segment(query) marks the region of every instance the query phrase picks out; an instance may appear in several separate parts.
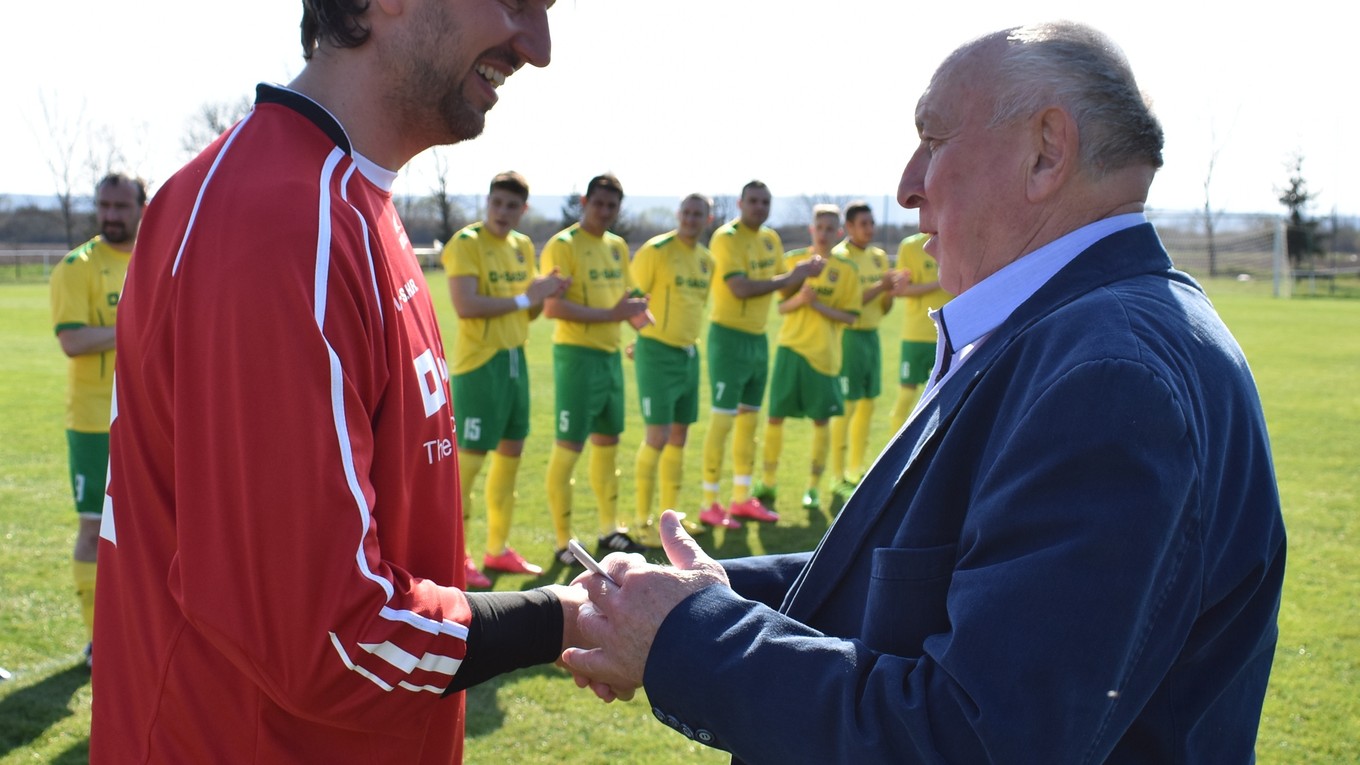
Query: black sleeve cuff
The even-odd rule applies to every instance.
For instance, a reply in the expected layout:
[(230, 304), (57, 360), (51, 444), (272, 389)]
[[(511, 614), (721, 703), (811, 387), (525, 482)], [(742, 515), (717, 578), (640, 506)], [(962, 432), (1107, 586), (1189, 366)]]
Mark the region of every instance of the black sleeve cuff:
[(466, 655), (446, 693), (458, 692), (512, 670), (555, 661), (561, 653), (563, 629), (563, 616), (561, 606), (556, 596), (546, 590), (537, 589), (520, 592), (474, 592), (466, 593), (472, 616), (468, 631)]

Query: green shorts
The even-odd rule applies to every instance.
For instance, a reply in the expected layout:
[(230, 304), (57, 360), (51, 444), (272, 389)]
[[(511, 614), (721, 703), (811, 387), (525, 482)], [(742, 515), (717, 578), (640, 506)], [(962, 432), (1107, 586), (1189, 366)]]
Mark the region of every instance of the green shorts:
[(69, 472), (75, 508), (79, 516), (95, 518), (101, 517), (103, 509), (109, 460), (109, 433), (90, 433), (67, 430)]
[(918, 386), (924, 384), (928, 379), (935, 362), (936, 343), (923, 341), (901, 341), (901, 356), (902, 360), (899, 377), (901, 385), (908, 386)]
[(493, 451), (502, 440), (519, 441), (528, 437), (530, 421), (529, 398), (529, 373), (522, 347), (500, 351), (479, 368), (453, 376), (451, 383), (459, 448), (475, 451)]
[(711, 406), (715, 411), (736, 412), (740, 404), (752, 409), (759, 409), (764, 397), (769, 365), (769, 351), (766, 337), (728, 328), (710, 323), (708, 338), (708, 370), (710, 381)]
[(770, 401), (768, 414), (770, 418), (803, 417), (817, 421), (843, 414), (844, 403), (838, 381), (835, 376), (825, 375), (813, 369), (806, 359), (787, 347), (781, 346), (777, 348), (770, 390)]
[(620, 356), (617, 351), (610, 352), (579, 346), (556, 344), (553, 349), (555, 384), (555, 439), (582, 444), (590, 434), (616, 436), (623, 432), (625, 419), (624, 386)]
[(698, 409), (699, 371), (700, 365), (697, 350), (694, 346), (678, 348), (651, 338), (639, 337), (636, 343), (634, 355), (638, 393), (644, 420), (648, 425), (662, 425), (678, 423), (687, 425), (697, 421)]
[(881, 393), (882, 381), (882, 351), (879, 335), (877, 329), (865, 330), (846, 329), (843, 333), (842, 347), (843, 360), (840, 378), (841, 387), (845, 400), (852, 401), (868, 398), (875, 398)]

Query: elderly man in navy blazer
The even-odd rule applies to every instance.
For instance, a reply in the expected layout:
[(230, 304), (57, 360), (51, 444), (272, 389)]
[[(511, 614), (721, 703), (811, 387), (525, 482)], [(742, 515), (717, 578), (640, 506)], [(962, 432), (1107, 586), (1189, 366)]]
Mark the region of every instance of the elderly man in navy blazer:
[(903, 174), (898, 200), (919, 213), (945, 288), (959, 296), (935, 316), (940, 336), (936, 373), (911, 418), (882, 454), (814, 552), (714, 562), (666, 516), (662, 527), (672, 567), (649, 566), (638, 556), (609, 556), (603, 564), (617, 585), (586, 575), (594, 607), (583, 609), (579, 624), (602, 647), (564, 652), (563, 662), (603, 699), (627, 698), (644, 685), (658, 719), (747, 763), (845, 762), (1250, 763), (1273, 654), (1285, 556), (1285, 536), (1262, 409), (1244, 356), (1195, 281), (1175, 270), (1142, 208), (1161, 159), (1162, 134), (1117, 46), (1089, 27), (1064, 22), (1004, 30), (964, 45), (941, 64), (915, 111), (920, 143)]

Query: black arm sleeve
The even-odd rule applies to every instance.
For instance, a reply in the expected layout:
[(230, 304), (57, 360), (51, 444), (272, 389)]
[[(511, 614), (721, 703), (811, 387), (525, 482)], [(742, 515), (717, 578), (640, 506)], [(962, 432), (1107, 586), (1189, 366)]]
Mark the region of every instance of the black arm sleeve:
[(461, 691), (506, 672), (525, 667), (555, 661), (562, 651), (563, 617), (561, 606), (556, 596), (546, 590), (536, 589), (522, 592), (484, 592), (466, 593), (472, 616), (469, 627), (466, 656), (446, 694)]

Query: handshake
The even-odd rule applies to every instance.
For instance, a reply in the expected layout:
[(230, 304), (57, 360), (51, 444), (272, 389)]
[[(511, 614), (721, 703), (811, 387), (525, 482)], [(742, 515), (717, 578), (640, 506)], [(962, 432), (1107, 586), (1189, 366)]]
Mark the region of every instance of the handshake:
[(649, 564), (640, 555), (613, 553), (600, 562), (600, 573), (588, 570), (577, 577), (570, 586), (550, 586), (563, 608), (563, 650), (558, 663), (572, 673), (579, 688), (589, 687), (602, 701), (631, 700), (642, 681), (648, 655), (661, 623), (674, 607), (692, 594), (714, 584), (729, 586), (727, 575), (721, 565), (710, 557), (681, 527), (678, 514), (669, 509), (660, 516), (660, 531), (663, 547), (672, 565), (668, 567)]

